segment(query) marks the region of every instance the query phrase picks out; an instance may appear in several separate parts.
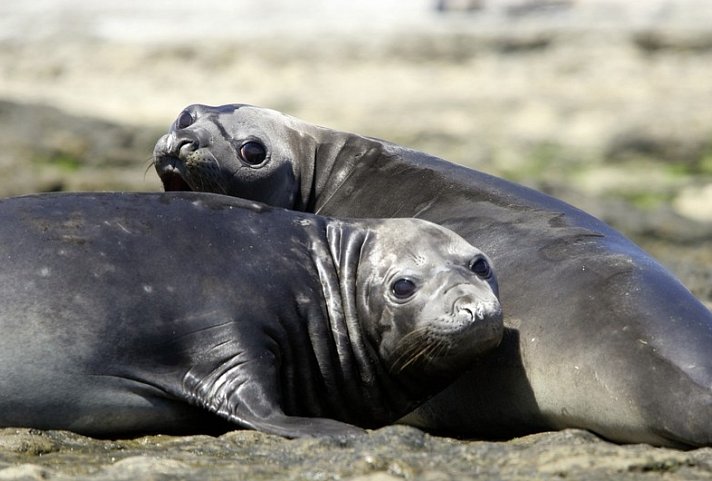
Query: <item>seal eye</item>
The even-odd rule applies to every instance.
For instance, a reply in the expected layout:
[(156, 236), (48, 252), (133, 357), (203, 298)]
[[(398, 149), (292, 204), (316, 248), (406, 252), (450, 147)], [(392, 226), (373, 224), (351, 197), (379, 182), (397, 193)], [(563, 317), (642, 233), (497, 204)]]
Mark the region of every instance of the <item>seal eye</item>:
[(176, 124), (177, 129), (183, 129), (193, 124), (195, 120), (190, 112), (184, 110), (177, 119)]
[(249, 141), (242, 145), (239, 150), (240, 156), (244, 162), (250, 165), (256, 165), (261, 164), (265, 160), (266, 156), (266, 150), (264, 146), (260, 143), (255, 141)]
[(412, 280), (405, 278), (400, 278), (395, 281), (392, 286), (392, 291), (396, 298), (401, 299), (405, 299), (411, 296), (415, 292), (416, 288), (416, 284)]
[(492, 275), (492, 270), (488, 261), (482, 257), (478, 257), (471, 263), (470, 268), (477, 276), (483, 279), (489, 279)]

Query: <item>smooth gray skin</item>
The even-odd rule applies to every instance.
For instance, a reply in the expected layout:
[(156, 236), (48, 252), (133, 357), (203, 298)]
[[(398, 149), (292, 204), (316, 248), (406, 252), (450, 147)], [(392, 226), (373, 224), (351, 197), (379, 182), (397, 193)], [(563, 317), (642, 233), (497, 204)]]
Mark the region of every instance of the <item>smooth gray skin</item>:
[[(503, 328), (495, 281), (483, 254), (458, 236), (434, 224), (409, 219), (378, 221), (342, 221), (270, 207), (236, 198), (203, 193), (135, 194), (40, 194), (0, 201), (0, 425), (60, 429), (101, 436), (150, 432), (205, 432), (239, 426), (287, 436), (344, 435), (392, 422), (447, 384), (478, 355), (500, 343)], [(400, 278), (411, 279), (417, 290), (400, 299), (391, 287)]]
[[(499, 348), (476, 363), (466, 375), (403, 421), (438, 432), (469, 437), (503, 438), (538, 431), (571, 427), (588, 429), (614, 441), (677, 446), (712, 445), (712, 314), (683, 285), (641, 249), (599, 220), (561, 201), (519, 185), (387, 142), (315, 126), (272, 110), (242, 105), (211, 106), (193, 105), (184, 110), (167, 135), (157, 141), (154, 164), (167, 190), (208, 190), (268, 202), (274, 205), (333, 216), (360, 217), (421, 217), (448, 227), (485, 251), (497, 265), (505, 317), (505, 337)], [(241, 155), (241, 146), (250, 141), (265, 145), (266, 157), (260, 164), (252, 143), (250, 162)]]

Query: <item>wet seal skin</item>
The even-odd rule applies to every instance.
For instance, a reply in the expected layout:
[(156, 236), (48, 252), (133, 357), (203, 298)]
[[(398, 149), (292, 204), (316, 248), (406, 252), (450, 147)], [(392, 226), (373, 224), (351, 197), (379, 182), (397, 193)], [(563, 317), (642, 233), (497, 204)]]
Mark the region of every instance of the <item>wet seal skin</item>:
[(388, 142), (316, 126), (276, 111), (240, 104), (213, 107), (193, 104), (181, 112), (168, 133), (157, 142), (154, 153), (155, 166), (166, 190), (210, 191), (261, 201), (281, 207), (339, 217), (419, 217), (451, 229), (488, 254), (496, 264), (505, 314), (505, 336), (499, 347), (476, 362), (464, 376), (402, 421), (433, 431), (467, 437), (504, 438), (550, 429), (585, 428), (614, 441), (684, 447), (712, 445), (712, 313), (652, 257), (609, 226), (568, 204), (531, 189)]
[(172, 433), (209, 432), (241, 427), (292, 437), (328, 435), (343, 436), (391, 423), (448, 384), (482, 354), (496, 347), (504, 334), (495, 274), (486, 255), (449, 230), (423, 220), (339, 220), (265, 206), (251, 201), (205, 193), (118, 193), (33, 195), (0, 200), (0, 425), (69, 430), (99, 437), (151, 432)]

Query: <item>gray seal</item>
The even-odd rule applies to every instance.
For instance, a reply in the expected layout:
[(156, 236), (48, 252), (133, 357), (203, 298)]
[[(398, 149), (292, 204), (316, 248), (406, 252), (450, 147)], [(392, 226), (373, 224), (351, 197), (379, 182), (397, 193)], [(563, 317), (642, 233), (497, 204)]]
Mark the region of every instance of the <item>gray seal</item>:
[(712, 445), (712, 313), (652, 257), (609, 226), (572, 206), (534, 190), (385, 141), (318, 127), (273, 110), (241, 105), (214, 107), (195, 105), (185, 109), (155, 148), (155, 165), (166, 190), (206, 190), (250, 198), (293, 209), (343, 217), (420, 217), (447, 227), (488, 253), (497, 267), (505, 313), (505, 336), (501, 346), (476, 363), (465, 376), (403, 421), (435, 431), (469, 437), (501, 438), (557, 428), (584, 428), (615, 441), (680, 446)]
[(147, 432), (197, 432), (239, 426), (290, 437), (347, 434), (390, 423), (445, 386), (476, 357), (499, 344), (503, 329), (494, 274), (484, 254), (450, 231), (430, 223), (410, 219), (342, 221), (270, 207), (240, 199), (203, 193), (37, 195), (0, 200), (0, 425), (67, 430), (101, 437)]

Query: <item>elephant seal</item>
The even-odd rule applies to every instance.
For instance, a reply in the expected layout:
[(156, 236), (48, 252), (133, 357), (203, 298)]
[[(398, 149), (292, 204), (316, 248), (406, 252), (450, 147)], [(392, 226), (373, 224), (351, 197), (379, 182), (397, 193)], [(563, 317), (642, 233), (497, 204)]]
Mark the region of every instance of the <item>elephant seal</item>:
[(478, 355), (500, 343), (503, 327), (494, 274), (485, 255), (445, 228), (414, 219), (341, 221), (269, 207), (244, 200), (204, 193), (105, 194), (38, 195), (0, 199), (0, 425), (60, 429), (100, 436), (146, 432), (203, 432), (221, 419), (231, 424), (290, 437), (347, 434), (392, 422), (448, 383)]
[(447, 227), (488, 253), (497, 267), (505, 313), (505, 338), (499, 347), (475, 363), (471, 371), (402, 421), (437, 432), (468, 437), (503, 438), (545, 430), (569, 428), (585, 428), (614, 441), (675, 446), (699, 446), (712, 444), (712, 314), (684, 286), (645, 252), (601, 221), (565, 203), (534, 190), (385, 141), (315, 126), (273, 110), (243, 105), (208, 106), (196, 105), (186, 108), (155, 147), (155, 166), (166, 190), (208, 190), (267, 202), (273, 205), (339, 217), (420, 217)]

